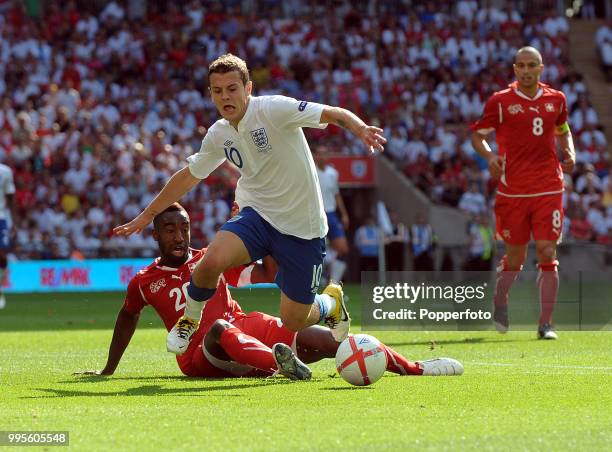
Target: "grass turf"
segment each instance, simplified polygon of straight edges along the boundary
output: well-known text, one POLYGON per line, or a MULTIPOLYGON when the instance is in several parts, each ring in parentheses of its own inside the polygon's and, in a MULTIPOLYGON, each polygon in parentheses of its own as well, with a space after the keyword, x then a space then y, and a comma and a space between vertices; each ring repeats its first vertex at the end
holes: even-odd
MULTIPOLYGON (((458 378, 399 377, 389 373, 372 387, 352 388, 334 374, 334 363, 329 359, 313 365, 314 379, 310 382, 290 382, 284 379, 230 379, 209 381, 182 377, 173 358, 164 351, 165 333, 153 310, 145 309, 137 331, 115 375, 109 378, 71 376, 74 371, 100 368, 104 365, 116 314, 121 304, 122 294, 97 294, 9 295, 7 308, 0 312, 0 341, 2 345, 0 423, 1 430, 70 430, 70 446, 88 450, 217 449, 237 450, 334 449, 348 450, 447 449, 513 450, 520 449, 607 449, 612 439, 612 367, 609 361, 612 344, 612 332, 562 332, 559 342, 536 341, 534 332, 512 332, 504 336, 489 332, 375 332, 375 336, 413 360, 442 356, 452 356, 465 363, 465 375, 458 378)), ((277 312, 279 295, 272 289, 234 292, 244 309, 277 312)), ((358 288, 352 287, 348 290, 355 301, 358 288)))

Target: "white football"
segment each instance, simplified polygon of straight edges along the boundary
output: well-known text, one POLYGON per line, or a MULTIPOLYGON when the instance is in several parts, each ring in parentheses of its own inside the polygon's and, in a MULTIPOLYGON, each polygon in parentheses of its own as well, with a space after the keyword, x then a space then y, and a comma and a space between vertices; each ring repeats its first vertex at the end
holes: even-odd
POLYGON ((365 334, 358 334, 350 336, 341 343, 336 354, 336 367, 338 372, 344 380, 353 385, 362 386, 366 386, 372 384, 381 378, 385 371, 387 366, 387 360, 386 355, 380 343, 375 337, 365 334))

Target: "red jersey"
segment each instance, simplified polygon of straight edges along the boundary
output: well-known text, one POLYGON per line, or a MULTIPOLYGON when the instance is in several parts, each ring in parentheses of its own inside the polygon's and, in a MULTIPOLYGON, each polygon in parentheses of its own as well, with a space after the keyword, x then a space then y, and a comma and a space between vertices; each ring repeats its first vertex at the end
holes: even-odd
POLYGON ((513 82, 507 89, 494 93, 488 100, 485 106, 483 116, 471 125, 471 129, 485 135, 495 130, 499 153, 505 160, 504 170, 498 188, 498 195, 516 197, 544 195, 563 192, 563 175, 558 156, 555 138, 555 129, 567 121, 567 102, 564 94, 540 82, 537 94, 532 99, 518 90, 518 82, 513 82))
MULTIPOLYGON (((206 249, 198 250, 190 249, 190 256, 186 262, 178 268, 168 267, 159 265, 159 257, 151 264, 137 273, 129 282, 123 308, 130 313, 137 314, 147 305, 152 306, 160 317, 168 331, 172 328, 183 314, 186 301, 186 293, 192 270, 205 253, 206 249)), ((229 284, 236 287, 250 283, 250 275, 253 265, 237 267, 224 272, 221 278, 215 294, 206 304, 203 311, 199 327, 193 337, 188 349, 183 355, 177 356, 179 367, 185 372, 184 367, 186 362, 191 360, 191 352, 201 343, 202 339, 214 321, 218 319, 223 319, 231 322, 235 319, 245 315, 237 302, 233 300, 227 286, 229 284)))

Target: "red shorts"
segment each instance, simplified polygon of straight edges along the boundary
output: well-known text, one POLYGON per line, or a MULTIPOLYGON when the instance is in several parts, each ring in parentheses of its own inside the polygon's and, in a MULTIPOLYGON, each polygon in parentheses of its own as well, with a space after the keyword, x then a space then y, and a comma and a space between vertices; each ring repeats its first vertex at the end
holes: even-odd
MULTIPOLYGON (((198 341, 197 346, 190 347, 185 354, 179 357, 179 364, 181 369, 186 375, 194 377, 219 378, 249 376, 265 376, 270 374, 228 361, 223 361, 211 356, 203 350, 204 334, 193 338, 198 341)), ((232 324, 244 333, 257 339, 271 348, 276 343, 284 343, 295 349, 295 343, 296 333, 289 330, 283 326, 279 318, 259 312, 251 312, 234 320, 232 324)))
POLYGON ((497 195, 495 201, 496 231, 497 238, 511 245, 523 245, 529 243, 532 234, 535 240, 545 240, 560 243, 564 216, 562 202, 562 193, 557 194, 529 197, 512 197, 497 195))

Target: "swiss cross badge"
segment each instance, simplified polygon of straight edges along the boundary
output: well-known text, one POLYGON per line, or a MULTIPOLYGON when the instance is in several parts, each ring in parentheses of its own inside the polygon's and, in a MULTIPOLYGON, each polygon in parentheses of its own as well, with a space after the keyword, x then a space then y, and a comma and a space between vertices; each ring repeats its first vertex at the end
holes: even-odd
POLYGON ((508 105, 508 110, 511 115, 514 115, 520 112, 523 113, 524 111, 521 104, 514 104, 509 106, 508 105))

